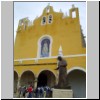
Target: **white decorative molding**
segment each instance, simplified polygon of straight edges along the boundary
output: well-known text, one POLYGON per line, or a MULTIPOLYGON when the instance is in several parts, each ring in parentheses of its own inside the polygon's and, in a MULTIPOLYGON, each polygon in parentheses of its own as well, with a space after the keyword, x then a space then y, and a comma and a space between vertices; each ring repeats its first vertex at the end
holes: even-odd
MULTIPOLYGON (((17 59, 13 60, 16 62, 17 60, 19 62, 20 60, 24 61, 35 60, 39 59, 37 60, 46 59, 53 59, 59 57, 57 56, 47 57, 43 57, 41 58, 37 56, 37 58, 27 58, 21 59, 17 59)), ((79 57, 83 57, 87 55, 85 54, 77 54, 75 55, 67 55, 62 57, 64 58, 68 58, 79 57)), ((38 55, 38 54, 37 53, 37 55, 38 55)))
POLYGON ((38 63, 38 58, 35 58, 35 63, 38 63))
POLYGON ((22 59, 21 60, 20 58, 19 63, 22 64, 22 59))

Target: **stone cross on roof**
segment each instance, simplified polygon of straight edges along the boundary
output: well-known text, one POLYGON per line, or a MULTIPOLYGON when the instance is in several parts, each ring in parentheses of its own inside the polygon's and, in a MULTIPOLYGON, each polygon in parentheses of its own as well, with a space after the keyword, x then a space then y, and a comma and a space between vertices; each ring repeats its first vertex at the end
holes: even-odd
POLYGON ((72 4, 72 8, 75 8, 75 6, 76 5, 72 4))
POLYGON ((60 9, 61 14, 62 13, 62 9, 60 9))
POLYGON ((50 4, 49 2, 46 8, 47 9, 47 13, 49 13, 50 9, 50 4))
POLYGON ((48 6, 50 6, 50 3, 48 3, 48 6))

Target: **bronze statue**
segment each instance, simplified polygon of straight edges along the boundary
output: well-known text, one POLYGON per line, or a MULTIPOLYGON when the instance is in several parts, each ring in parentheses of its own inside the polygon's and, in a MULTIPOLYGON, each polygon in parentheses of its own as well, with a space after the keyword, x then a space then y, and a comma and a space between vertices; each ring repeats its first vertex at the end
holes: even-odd
POLYGON ((63 58, 59 56, 57 59, 59 61, 58 64, 58 68, 54 69, 57 70, 59 70, 59 79, 58 84, 53 88, 64 89, 70 89, 71 87, 70 88, 69 83, 67 77, 67 63, 63 58))

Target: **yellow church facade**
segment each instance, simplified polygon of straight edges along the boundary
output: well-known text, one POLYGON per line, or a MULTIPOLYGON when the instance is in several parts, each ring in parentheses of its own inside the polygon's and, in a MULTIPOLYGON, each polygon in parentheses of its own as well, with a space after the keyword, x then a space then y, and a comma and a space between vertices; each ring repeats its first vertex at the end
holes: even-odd
POLYGON ((76 6, 72 6, 69 11, 69 17, 67 14, 66 16, 61 12, 63 11, 55 12, 53 8, 53 7, 48 5, 48 6, 44 8, 42 15, 38 17, 32 22, 27 18, 20 19, 19 21, 16 38, 14 48, 14 91, 15 93, 18 87, 18 86, 22 86, 26 85, 31 84, 35 87, 44 85, 43 86, 47 85, 51 87, 53 87, 58 81, 58 75, 59 75, 58 71, 54 70, 57 66, 57 56, 61 56, 66 60, 68 64, 67 68, 67 72, 70 83, 74 92, 74 97, 86 97, 86 49, 85 42, 80 23, 79 10, 76 6))

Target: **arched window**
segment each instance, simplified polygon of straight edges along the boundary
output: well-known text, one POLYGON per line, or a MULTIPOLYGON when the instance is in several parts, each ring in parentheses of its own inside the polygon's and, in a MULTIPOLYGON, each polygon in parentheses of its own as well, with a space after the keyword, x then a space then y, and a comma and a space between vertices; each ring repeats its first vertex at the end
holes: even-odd
POLYGON ((52 19, 52 15, 49 15, 48 19, 48 23, 52 23, 53 17, 52 19))
POLYGON ((46 23, 46 18, 45 15, 42 19, 42 23, 40 24, 45 25, 46 23))
POLYGON ((72 13, 72 18, 76 18, 76 12, 74 10, 72 13))
POLYGON ((50 57, 51 55, 51 50, 52 40, 51 36, 47 35, 46 36, 42 36, 39 40, 38 43, 38 47, 37 56, 38 58, 43 57, 50 57))

